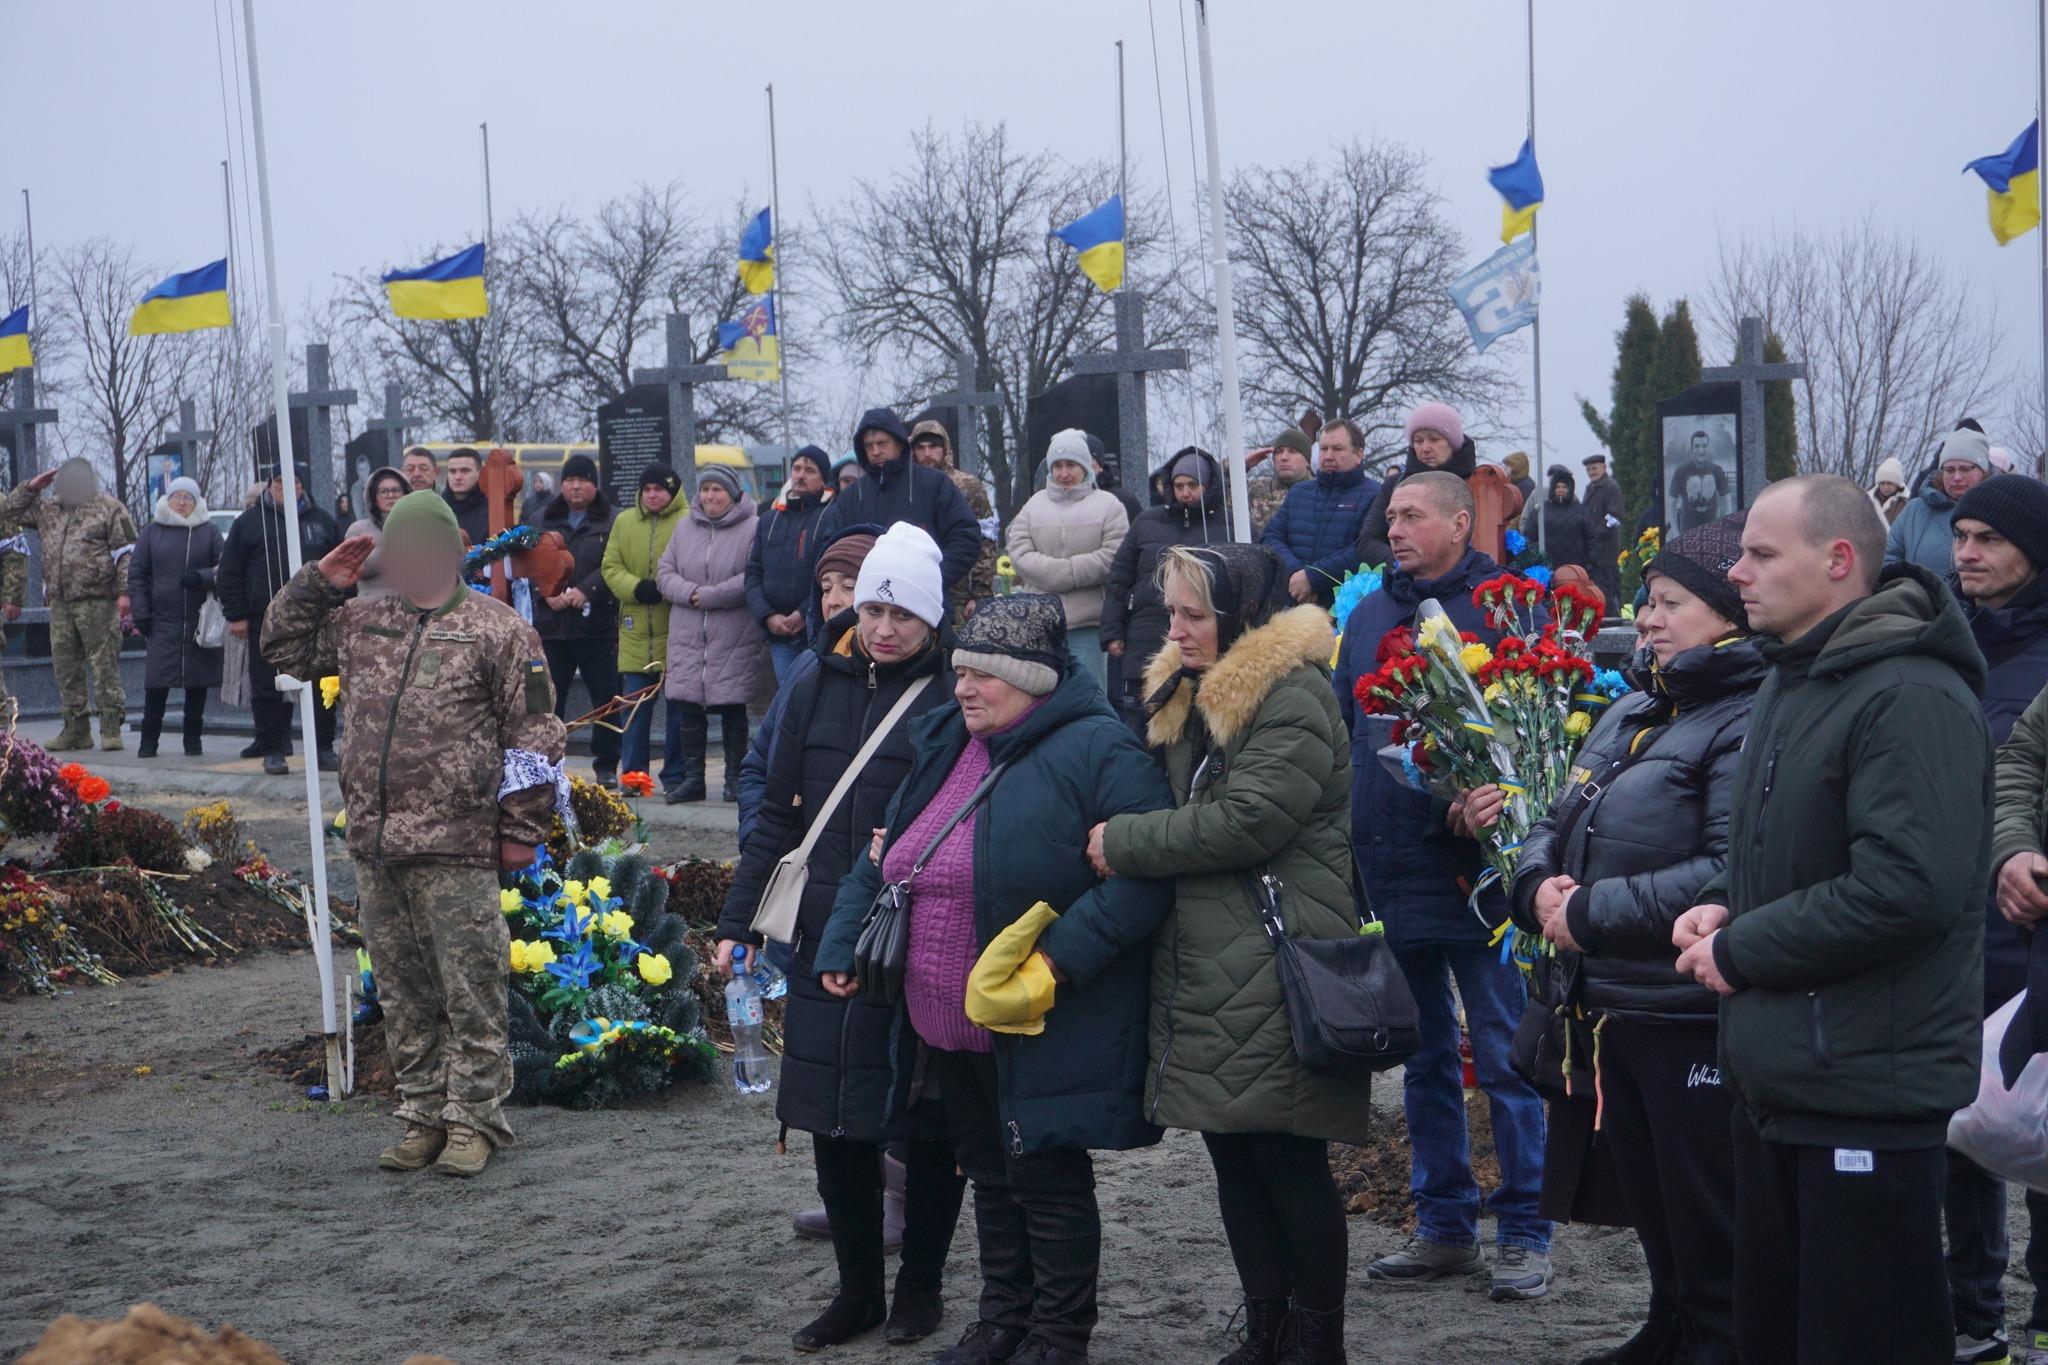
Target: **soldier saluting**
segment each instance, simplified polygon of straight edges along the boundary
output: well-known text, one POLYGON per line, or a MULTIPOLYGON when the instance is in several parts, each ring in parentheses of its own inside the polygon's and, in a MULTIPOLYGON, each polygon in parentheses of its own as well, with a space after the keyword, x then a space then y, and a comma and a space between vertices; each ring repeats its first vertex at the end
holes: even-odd
POLYGON ((377 540, 357 535, 298 572, 274 599, 264 617, 262 653, 275 668, 305 679, 337 673, 353 707, 339 752, 348 841, 360 888, 362 929, 376 971, 406 1136, 378 1157, 384 1169, 474 1176, 511 1136, 500 1106, 513 1087, 505 1007, 510 938, 498 905, 496 871, 528 865, 555 814, 565 740, 538 636, 511 608, 469 589, 461 580, 462 536, 446 503, 432 491, 403 497, 385 518, 379 562, 390 596, 346 600, 377 540))

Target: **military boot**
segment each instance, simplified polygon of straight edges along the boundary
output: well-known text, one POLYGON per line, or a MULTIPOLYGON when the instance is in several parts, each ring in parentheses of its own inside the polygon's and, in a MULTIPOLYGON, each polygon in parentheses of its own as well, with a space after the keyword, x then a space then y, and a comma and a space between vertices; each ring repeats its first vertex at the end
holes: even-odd
POLYGON ((442 1151, 447 1139, 446 1131, 413 1122, 408 1125, 404 1138, 397 1144, 384 1150, 377 1159, 381 1169, 404 1172, 418 1171, 433 1163, 442 1151))
POLYGON ((446 1144, 433 1168, 439 1174, 465 1178, 480 1174, 485 1168, 491 1154, 490 1140, 477 1130, 466 1126, 451 1124, 446 1131, 446 1144))
POLYGON ((125 748, 123 733, 125 722, 125 715, 114 715, 101 718, 101 750, 106 751, 119 751, 125 748))
POLYGON ((44 746, 51 752, 87 749, 92 748, 92 738, 89 721, 85 715, 72 715, 67 713, 64 718, 64 724, 57 736, 44 746))

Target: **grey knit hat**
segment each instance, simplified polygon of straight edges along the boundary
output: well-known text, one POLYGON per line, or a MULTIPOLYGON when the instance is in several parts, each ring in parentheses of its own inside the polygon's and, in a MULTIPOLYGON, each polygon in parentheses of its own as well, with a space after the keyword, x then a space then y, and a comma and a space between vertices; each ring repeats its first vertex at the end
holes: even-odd
POLYGON ((1063 604, 1057 595, 1024 593, 994 596, 978 602, 974 613, 958 630, 950 663, 1002 679, 1033 697, 1045 697, 1058 687, 1068 656, 1067 627, 1063 604))
POLYGON ((716 465, 699 466, 696 472, 697 485, 700 489, 707 483, 715 483, 724 488, 732 501, 737 502, 742 495, 743 489, 736 475, 728 468, 716 465))

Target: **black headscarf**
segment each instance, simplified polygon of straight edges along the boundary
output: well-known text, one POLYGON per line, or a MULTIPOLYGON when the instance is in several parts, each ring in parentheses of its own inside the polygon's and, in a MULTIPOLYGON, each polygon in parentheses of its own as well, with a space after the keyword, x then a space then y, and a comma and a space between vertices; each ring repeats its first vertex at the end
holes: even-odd
MULTIPOLYGON (((1294 604, 1287 587, 1288 576, 1276 553, 1266 546, 1225 543, 1189 549, 1207 573, 1217 624, 1217 654, 1218 660, 1246 633, 1268 622, 1276 613, 1294 604)), ((1156 711, 1174 695, 1183 679, 1191 680, 1199 687, 1202 671, 1183 666, 1147 699, 1147 711, 1156 711)))

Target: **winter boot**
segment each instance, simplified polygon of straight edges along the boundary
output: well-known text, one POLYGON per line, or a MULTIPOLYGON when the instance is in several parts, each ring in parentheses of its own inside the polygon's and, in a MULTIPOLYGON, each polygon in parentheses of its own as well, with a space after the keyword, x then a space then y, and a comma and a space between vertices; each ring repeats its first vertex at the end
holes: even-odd
POLYGON ((682 740, 681 781, 663 794, 667 804, 699 802, 706 798, 706 760, 708 741, 706 717, 700 709, 693 713, 686 711, 682 718, 682 740))
POLYGON ((1646 1322, 1628 1341, 1583 1359, 1580 1365, 1672 1365, 1679 1359, 1684 1340, 1683 1318, 1676 1305, 1653 1296, 1646 1322))
POLYGON ((184 753, 188 756, 203 756, 202 736, 204 725, 206 688, 187 688, 185 692, 183 715, 183 735, 184 753))
POLYGON ((408 1124, 405 1135, 399 1143, 383 1150, 378 1159, 379 1168, 391 1171, 414 1172, 432 1164, 441 1153, 446 1143, 447 1135, 444 1130, 416 1123, 408 1124))
POLYGON ((100 748, 104 751, 119 751, 125 748, 123 733, 125 722, 125 715, 118 713, 102 717, 100 726, 101 740, 100 748))
POLYGON ((157 756, 167 698, 168 690, 151 688, 145 692, 145 699, 140 726, 140 739, 137 751, 138 757, 148 759, 157 756))
POLYGON ((1286 1298, 1248 1298, 1245 1304, 1242 1341, 1238 1349, 1219 1361, 1217 1365, 1273 1365, 1279 1358, 1290 1305, 1286 1298))
POLYGON ((66 712, 60 733, 43 747, 52 752, 89 749, 93 746, 89 720, 86 715, 66 712))
POLYGON ((737 800, 737 782, 746 754, 748 743, 748 722, 744 708, 733 708, 721 715, 721 732, 724 763, 721 802, 734 804, 737 800))
POLYGON ((439 1174, 463 1178, 472 1177, 483 1172, 490 1158, 492 1150, 490 1140, 476 1129, 461 1125, 451 1124, 446 1131, 446 1144, 433 1168, 439 1174))
POLYGON ((1348 1365, 1344 1342, 1344 1312, 1341 1304, 1337 1309, 1324 1312, 1296 1306, 1293 1311, 1291 1343, 1286 1352, 1278 1357, 1278 1365, 1348 1365))

